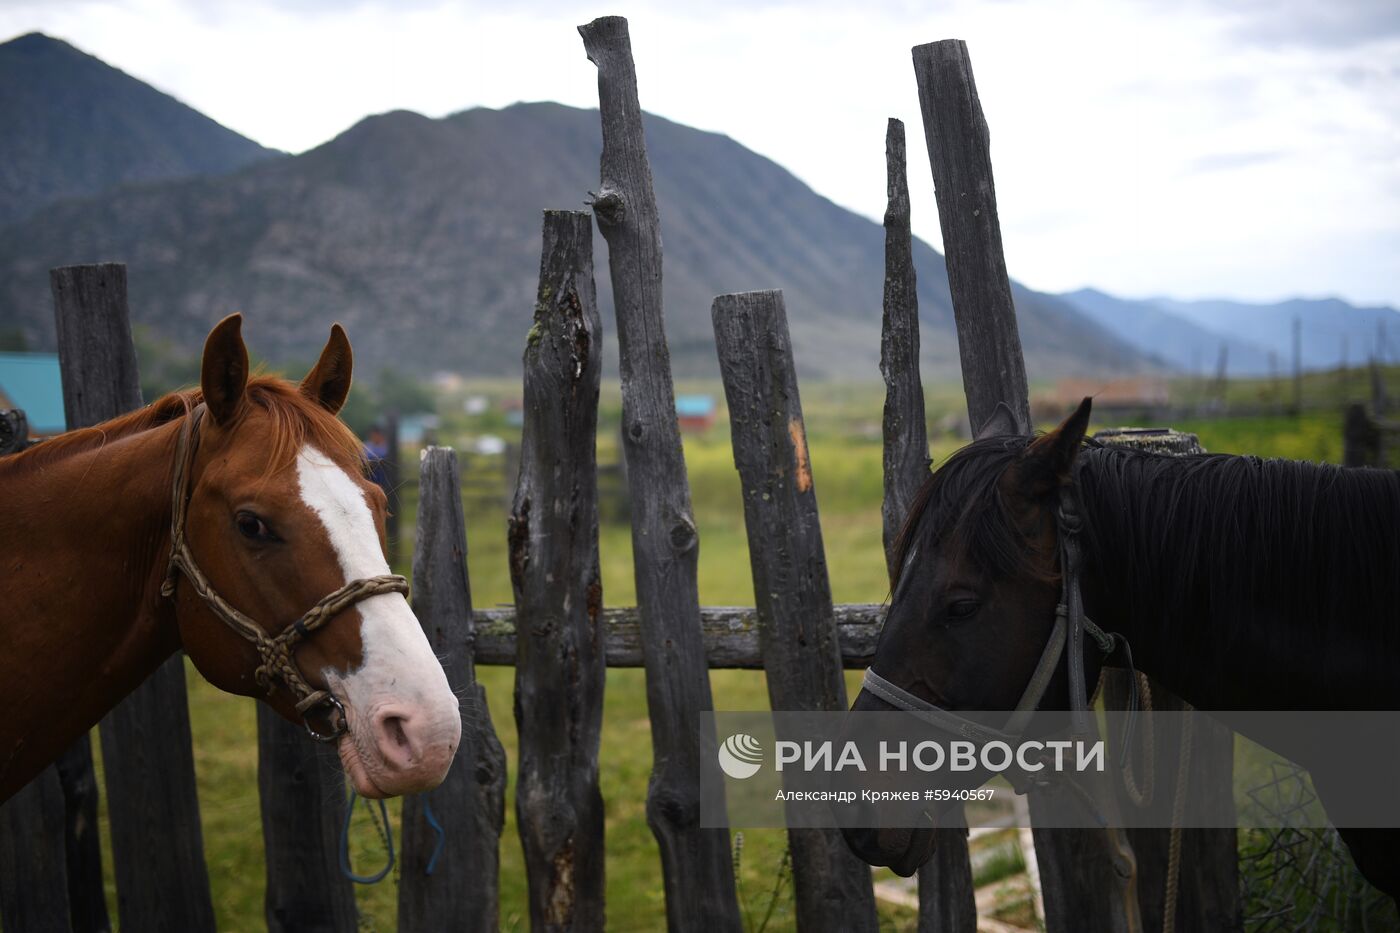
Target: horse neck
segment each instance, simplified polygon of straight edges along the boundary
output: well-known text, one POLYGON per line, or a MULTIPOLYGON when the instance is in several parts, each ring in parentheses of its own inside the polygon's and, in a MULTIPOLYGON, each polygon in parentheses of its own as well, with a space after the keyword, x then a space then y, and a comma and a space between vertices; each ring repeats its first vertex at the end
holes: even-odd
POLYGON ((0 535, 0 588, 6 595, 5 650, 0 653, 0 707, 7 711, 0 725, 0 797, 21 772, 36 771, 142 681, 179 646, 172 606, 158 595, 169 545, 170 479, 178 421, 50 459, 16 457, 0 460, 0 484, 6 491, 6 515, 0 535))
POLYGON ((1323 709, 1396 708, 1400 696, 1392 671, 1400 660, 1400 483, 1395 473, 1220 456, 1172 460, 1103 449, 1085 456, 1077 477, 1086 519, 1085 600, 1090 617, 1128 637, 1136 665, 1199 707, 1216 709, 1289 708, 1323 709))

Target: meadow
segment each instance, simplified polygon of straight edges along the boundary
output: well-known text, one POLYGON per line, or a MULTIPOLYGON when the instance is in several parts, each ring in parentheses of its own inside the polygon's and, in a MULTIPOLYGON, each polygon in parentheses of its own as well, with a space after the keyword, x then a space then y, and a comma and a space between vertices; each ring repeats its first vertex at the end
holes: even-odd
MULTIPOLYGON (((887 596, 879 511, 881 495, 880 386, 813 384, 804 390, 805 415, 833 595, 836 602, 880 602, 887 596)), ((206 852, 220 931, 264 930, 262 842, 258 812, 254 705, 247 700, 220 694, 191 670, 188 677, 206 852)), ((600 778, 606 804, 607 904, 609 930, 655 930, 665 926, 658 850, 645 821, 645 792, 652 757, 642 670, 613 669, 608 672, 600 778)), ((700 533, 699 584, 703 604, 753 604, 753 596, 739 488, 718 386, 678 386, 718 397, 722 415, 712 428, 684 436, 694 511, 700 533)), ((1208 450, 1337 462, 1341 454, 1341 413, 1322 410, 1297 416, 1185 421, 1172 426, 1197 433, 1208 450)), ((786 842, 781 830, 745 831, 738 880, 749 931, 792 929, 791 883, 781 870, 786 842)), ((506 556, 506 511, 502 494, 482 496, 476 477, 463 477, 472 493, 466 500, 469 570, 476 607, 512 603, 506 556)), ((518 386, 488 384, 463 387, 439 399, 438 441, 465 449, 484 434, 518 439, 498 402, 518 394, 518 386), (487 411, 467 416, 461 401, 475 394, 491 400, 487 411)), ((501 842, 501 919, 504 930, 528 928, 523 860, 515 828, 513 788, 508 788, 507 823, 501 842)), ((613 519, 600 527, 600 553, 605 602, 610 606, 635 603, 629 527, 613 519)), ((493 722, 505 747, 513 780, 516 755, 512 668, 479 668, 493 722)), ((717 709, 766 709, 764 676, 757 672, 712 671, 711 684, 717 709)), ((377 886, 357 889, 364 930, 395 929, 396 872, 377 886)), ((616 463, 620 402, 614 391, 602 401, 599 432, 599 463, 616 463)), ((416 490, 411 478, 402 489, 399 570, 406 573, 411 563, 416 490)), ((368 821, 359 818, 353 838, 357 863, 365 866, 382 862, 382 847, 368 821)), ((963 404, 956 385, 928 391, 929 421, 936 426, 963 404)), ((881 928, 914 929, 914 911, 881 903, 881 928)), ((931 429, 931 452, 935 465, 965 441, 931 429)), ((470 463, 489 473, 490 460, 474 457, 470 463)), ((859 673, 850 672, 847 685, 853 696, 859 673)), ((405 452, 404 465, 416 465, 416 458, 405 452)))

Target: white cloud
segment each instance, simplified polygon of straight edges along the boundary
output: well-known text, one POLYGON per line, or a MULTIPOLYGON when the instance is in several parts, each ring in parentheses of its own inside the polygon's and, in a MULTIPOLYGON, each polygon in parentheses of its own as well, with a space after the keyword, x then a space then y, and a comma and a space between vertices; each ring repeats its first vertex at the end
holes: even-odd
POLYGON ((1400 36, 1390 4, 1367 0, 1338 5, 1324 18, 1308 5, 1001 0, 928 3, 722 3, 705 6, 629 3, 606 10, 565 0, 497 6, 433 0, 279 3, 54 0, 0 5, 0 35, 39 29, 69 40, 267 145, 297 151, 322 143, 368 113, 406 107, 435 117, 471 106, 541 99, 595 107, 597 84, 574 27, 605 11, 629 16, 644 108, 681 122, 724 132, 784 165, 824 195, 877 220, 884 210, 884 118, 899 115, 908 126, 916 232, 937 246, 940 241, 909 53, 913 44, 951 36, 968 40, 990 129, 1008 266, 1027 285, 1054 291, 1090 284, 1120 293, 1274 299, 1294 294, 1338 294, 1355 301, 1400 303, 1400 36))

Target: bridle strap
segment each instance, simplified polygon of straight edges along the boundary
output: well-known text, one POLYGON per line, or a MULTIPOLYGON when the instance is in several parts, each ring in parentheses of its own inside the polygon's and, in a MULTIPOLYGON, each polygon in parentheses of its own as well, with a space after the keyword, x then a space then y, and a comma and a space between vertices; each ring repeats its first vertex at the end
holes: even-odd
POLYGON ((982 742, 995 741, 1021 742, 1032 717, 1037 710, 1063 657, 1067 656, 1070 697, 1071 735, 1078 740, 1097 734, 1090 715, 1084 658, 1084 642, 1086 634, 1106 658, 1121 651, 1130 675, 1128 715, 1124 725, 1120 756, 1126 763, 1139 697, 1129 644, 1121 634, 1105 632, 1084 614, 1081 586, 1081 554, 1079 544, 1082 523, 1071 487, 1062 487, 1056 515, 1061 567, 1061 596, 1051 633, 1020 699, 1002 729, 994 729, 917 696, 882 677, 871 668, 865 672, 863 688, 885 702, 949 732, 982 742))
POLYGON ((1082 529, 1082 521, 1069 486, 1062 486, 1060 491, 1057 519, 1058 538, 1061 559, 1062 593, 1061 603, 1065 610, 1068 627, 1068 666, 1070 701, 1071 733, 1075 738, 1083 738, 1090 734, 1087 688, 1084 672, 1084 636, 1087 619, 1084 614, 1081 589, 1079 585, 1080 559, 1079 534, 1082 529))
POLYGON ((193 492, 191 475, 198 443, 198 428, 207 409, 203 402, 190 411, 179 435, 172 481, 171 551, 166 578, 160 590, 163 597, 173 596, 178 575, 184 575, 196 594, 223 623, 255 647, 261 662, 254 672, 255 681, 271 695, 279 681, 296 697, 295 709, 304 716, 314 707, 323 706, 338 714, 338 722, 329 734, 316 731, 308 720, 307 730, 314 738, 329 741, 344 733, 346 724, 343 708, 328 690, 313 687, 304 677, 294 658, 294 648, 340 613, 363 600, 388 593, 409 594, 408 580, 399 575, 387 574, 352 580, 328 595, 275 636, 219 595, 196 561, 186 540, 187 510, 193 492))

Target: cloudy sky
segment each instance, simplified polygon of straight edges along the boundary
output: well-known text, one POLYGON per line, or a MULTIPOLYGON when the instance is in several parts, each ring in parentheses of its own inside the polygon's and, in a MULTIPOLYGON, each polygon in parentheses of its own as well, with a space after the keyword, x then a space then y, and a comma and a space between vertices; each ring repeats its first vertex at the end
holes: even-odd
POLYGON ((967 39, 991 133, 1001 218, 1011 274, 1032 287, 1056 292, 1090 284, 1125 296, 1231 297, 1252 300, 1328 295, 1400 306, 1400 3, 1395 0, 1054 0, 972 0, 655 3, 581 4, 572 0, 483 3, 466 0, 184 0, 0 0, 0 39, 38 29, 62 37, 266 145, 297 152, 319 145, 368 114, 404 107, 436 117, 466 108, 545 99, 596 107, 595 70, 585 57, 574 26, 598 15, 617 12, 630 18, 643 107, 676 121, 725 133, 789 169, 823 195, 878 221, 884 209, 883 136, 888 115, 908 123, 916 232, 937 246, 940 240, 909 52, 914 44, 945 38, 967 39))

